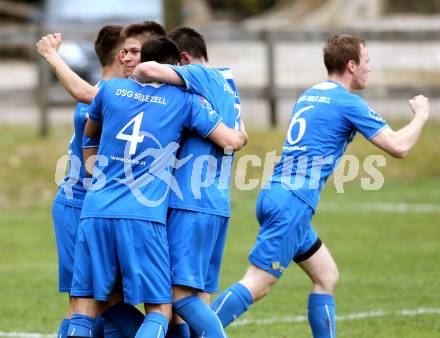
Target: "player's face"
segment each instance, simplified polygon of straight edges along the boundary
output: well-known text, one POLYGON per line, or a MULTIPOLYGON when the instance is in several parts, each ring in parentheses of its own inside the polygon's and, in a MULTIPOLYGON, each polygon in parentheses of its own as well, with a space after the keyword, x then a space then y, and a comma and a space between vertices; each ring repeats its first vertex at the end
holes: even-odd
POLYGON ((366 46, 362 45, 361 44, 360 53, 361 51, 360 60, 359 64, 355 65, 353 76, 352 87, 356 90, 360 90, 366 88, 368 79, 369 71, 370 73, 369 56, 368 51, 366 46))
POLYGON ((124 75, 127 77, 131 76, 134 69, 140 62, 140 55, 142 44, 142 40, 135 37, 128 37, 124 42, 123 50, 124 54, 123 63, 124 61, 124 75))

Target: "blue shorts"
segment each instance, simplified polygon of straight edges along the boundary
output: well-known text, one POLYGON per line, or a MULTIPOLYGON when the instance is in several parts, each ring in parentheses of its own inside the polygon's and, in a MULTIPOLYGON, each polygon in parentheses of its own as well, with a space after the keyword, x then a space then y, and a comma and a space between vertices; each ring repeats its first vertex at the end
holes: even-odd
POLYGON ((320 248, 322 244, 317 235, 310 222, 313 215, 313 209, 291 192, 285 189, 280 185, 272 184, 272 189, 263 189, 258 196, 256 208, 257 218, 261 227, 255 244, 249 255, 249 261, 254 265, 270 273, 275 277, 279 278, 284 270, 290 265, 291 261, 300 262, 310 257, 320 248))
POLYGON ((75 248, 78 229, 80 221, 81 208, 65 205, 55 201, 52 208, 52 213, 55 233, 57 246, 58 256, 59 286, 59 292, 70 292, 71 288, 74 262, 75 248))
POLYGON ((99 301, 109 300, 118 278, 121 277, 124 296, 124 302, 132 304, 164 304, 172 302, 170 267, 166 227, 160 223, 130 219, 88 218, 81 220, 77 242, 71 295, 79 297, 93 297, 99 301))
POLYGON ((179 209, 170 209, 167 224, 168 239, 170 248, 172 279, 172 285, 181 285, 191 287, 209 293, 215 293, 218 289, 218 285, 220 269, 224 248, 229 220, 228 217, 221 216, 205 213, 179 209))

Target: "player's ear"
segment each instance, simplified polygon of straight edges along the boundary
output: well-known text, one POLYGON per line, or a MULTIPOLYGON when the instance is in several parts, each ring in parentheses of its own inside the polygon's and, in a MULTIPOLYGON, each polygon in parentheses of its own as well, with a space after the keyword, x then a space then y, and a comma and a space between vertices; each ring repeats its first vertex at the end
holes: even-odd
POLYGON ((349 62, 348 60, 347 66, 347 70, 351 73, 353 73, 355 69, 356 64, 354 60, 350 60, 349 62))
POLYGON ((191 58, 187 52, 182 52, 181 55, 181 63, 184 64, 191 64, 191 58))
POLYGON ((123 65, 124 63, 125 52, 122 48, 117 54, 116 57, 119 62, 119 63, 123 65))

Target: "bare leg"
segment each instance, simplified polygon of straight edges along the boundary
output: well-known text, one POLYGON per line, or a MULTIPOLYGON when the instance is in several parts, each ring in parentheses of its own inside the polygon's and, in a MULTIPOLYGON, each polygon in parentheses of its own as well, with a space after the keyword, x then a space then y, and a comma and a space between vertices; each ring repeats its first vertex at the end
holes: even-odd
POLYGON ((154 304, 145 304, 144 306, 146 314, 148 315, 151 312, 156 312, 161 314, 166 317, 168 321, 171 319, 172 313, 172 305, 170 304, 162 304, 158 305, 154 304))
POLYGON ((68 303, 69 301, 68 309, 65 314, 64 317, 68 319, 70 319, 73 313, 73 302, 72 297, 69 296, 69 298, 68 303))
POLYGON ((301 267, 307 274, 310 278, 312 282, 312 292, 309 296, 308 303, 308 317, 310 326, 314 337, 321 337, 332 338, 336 336, 335 324, 335 308, 333 295, 339 278, 339 273, 336 265, 330 253, 323 244, 320 249, 312 256, 308 259, 299 263, 301 267))
POLYGON ((72 297, 73 313, 86 315, 95 319, 98 313, 98 302, 92 298, 88 298, 72 297))
POLYGON ((99 314, 101 314, 107 310, 111 307, 121 302, 123 302, 123 295, 119 293, 112 293, 110 300, 103 302, 98 302, 99 307, 98 308, 99 314))
POLYGON ((253 303, 259 300, 268 294, 273 286, 278 280, 276 277, 264 270, 256 266, 251 264, 248 268, 242 279, 238 282, 234 284, 220 294, 213 302, 211 306, 218 316, 222 323, 223 327, 227 326, 248 310, 249 306, 253 303))
POLYGON ((95 319, 98 313, 98 302, 92 298, 72 297, 73 313, 69 325, 67 337, 92 337, 95 329, 95 319))
POLYGON ((198 297, 202 299, 202 300, 205 304, 210 305, 211 301, 211 294, 206 292, 198 292, 198 297))
POLYGON ((245 274, 239 283, 246 287, 252 294, 253 302, 255 302, 259 300, 267 295, 278 280, 278 279, 271 274, 264 270, 251 264, 248 268, 245 274))
POLYGON ((312 282, 312 293, 334 294, 339 277, 339 272, 335 262, 326 246, 323 244, 319 250, 308 259, 297 264, 307 273, 312 282))

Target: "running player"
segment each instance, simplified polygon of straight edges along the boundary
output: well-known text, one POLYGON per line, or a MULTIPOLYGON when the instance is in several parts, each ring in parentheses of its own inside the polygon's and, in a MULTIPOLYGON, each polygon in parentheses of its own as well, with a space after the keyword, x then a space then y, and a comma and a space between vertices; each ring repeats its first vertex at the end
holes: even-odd
POLYGON ((276 165, 273 174, 266 187, 260 192, 256 206, 257 218, 261 226, 260 231, 249 257, 250 264, 242 279, 225 291, 213 302, 212 306, 225 327, 248 309, 249 305, 266 296, 293 259, 303 269, 312 281, 312 290, 308 300, 308 317, 313 336, 322 338, 335 337, 335 309, 333 295, 339 276, 337 267, 327 248, 320 240, 310 222, 318 203, 321 189, 357 131, 375 145, 395 157, 403 158, 416 143, 429 114, 429 103, 425 96, 416 96, 408 101, 415 117, 402 129, 395 131, 357 95, 352 91, 364 89, 367 85, 368 74, 370 70, 368 51, 365 41, 351 35, 337 35, 327 40, 324 47, 324 62, 328 72, 328 80, 313 86, 300 96, 294 108, 283 149, 281 161, 276 165))
MULTIPOLYGON (((204 333, 209 337, 225 337, 219 321, 202 299, 209 303, 210 295, 218 290, 218 280, 230 214, 230 196, 229 185, 232 162, 232 152, 225 154, 222 149, 194 134, 190 134, 185 137, 179 157, 183 158, 192 155, 187 165, 175 170, 175 178, 183 188, 181 198, 171 193, 169 205, 170 209, 167 226, 170 249, 174 303, 174 311, 182 316, 198 337, 204 333)), ((166 82, 186 87, 186 89, 207 98, 227 126, 233 128, 239 125, 240 101, 230 70, 209 68, 206 44, 203 36, 190 27, 180 27, 167 34, 179 47, 182 66, 171 66, 153 62, 140 63, 132 75, 143 82, 152 81, 166 82)), ((166 337, 189 337, 190 333, 187 324, 177 316, 166 337)))
MULTIPOLYGON (((223 148, 239 149, 247 142, 246 133, 228 128, 221 122, 221 118, 202 97, 187 93, 173 86, 155 83, 145 84, 126 79, 112 79, 100 90, 90 109, 90 119, 87 124, 86 135, 91 136, 102 127, 101 140, 94 172, 95 177, 93 189, 89 189, 85 199, 76 250, 72 295, 78 297, 69 329, 69 336, 89 337, 97 310, 97 301, 108 301, 120 270, 125 302, 132 304, 144 303, 147 316, 137 334, 138 337, 164 337, 171 312, 171 288, 168 246, 165 224, 168 205, 168 189, 178 192, 179 188, 172 175, 172 168, 184 165, 185 161, 175 161, 174 153, 177 148, 185 127, 214 142, 223 148)), ((142 56, 149 47, 147 42, 142 48, 142 56)), ((176 63, 179 54, 176 46, 176 63)))

